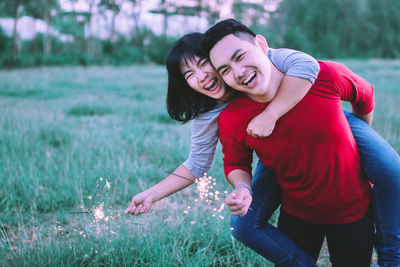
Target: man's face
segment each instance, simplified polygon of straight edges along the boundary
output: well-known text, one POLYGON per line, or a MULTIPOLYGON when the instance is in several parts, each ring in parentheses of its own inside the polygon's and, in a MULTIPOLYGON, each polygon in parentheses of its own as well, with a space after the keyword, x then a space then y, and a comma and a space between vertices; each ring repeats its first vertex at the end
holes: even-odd
POLYGON ((240 39, 234 35, 230 34, 221 39, 210 51, 210 58, 215 68, 222 77, 225 82, 234 89, 244 92, 252 96, 259 96, 268 94, 268 89, 271 73, 271 67, 267 55, 268 47, 265 40, 261 35, 254 38, 254 43, 247 40, 240 39))

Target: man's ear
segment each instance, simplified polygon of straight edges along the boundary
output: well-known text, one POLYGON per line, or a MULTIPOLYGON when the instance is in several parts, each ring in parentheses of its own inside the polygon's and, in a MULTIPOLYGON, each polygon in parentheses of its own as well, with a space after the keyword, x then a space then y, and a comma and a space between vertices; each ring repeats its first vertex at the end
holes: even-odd
POLYGON ((268 52, 268 44, 265 38, 261 35, 256 35, 254 38, 254 40, 258 46, 262 49, 262 50, 266 55, 268 52))

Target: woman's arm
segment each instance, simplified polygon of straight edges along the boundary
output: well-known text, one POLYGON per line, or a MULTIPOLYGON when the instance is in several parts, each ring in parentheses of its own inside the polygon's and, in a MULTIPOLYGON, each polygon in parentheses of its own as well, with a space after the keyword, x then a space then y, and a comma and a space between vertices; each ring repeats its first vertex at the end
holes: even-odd
POLYGON ((291 109, 305 96, 317 77, 319 72, 319 64, 313 57, 301 52, 289 49, 269 49, 268 57, 271 61, 281 72, 285 74, 277 94, 264 111, 257 116, 248 124, 247 133, 255 137, 266 137, 271 134, 275 126, 276 121, 291 109))
POLYGON ((196 178, 200 177, 211 168, 214 158, 218 141, 218 127, 217 123, 218 117, 220 112, 225 108, 226 104, 220 104, 222 105, 217 105, 214 109, 207 112, 199 115, 197 119, 192 120, 191 125, 191 147, 189 156, 187 160, 183 163, 187 170, 191 172, 196 178))
POLYGON ((172 194, 177 192, 190 185, 194 182, 196 178, 203 176, 204 172, 208 171, 212 164, 214 157, 218 140, 218 130, 217 119, 220 112, 226 105, 221 105, 206 113, 202 114, 191 122, 191 149, 188 159, 176 169, 173 173, 157 184, 150 188, 138 194, 133 197, 130 206, 126 209, 125 213, 130 213, 133 215, 137 215, 147 213, 151 208, 153 203, 172 194))
POLYGON ((130 205, 125 211, 125 213, 129 213, 133 215, 137 215, 147 213, 151 208, 153 203, 157 201, 181 190, 190 185, 195 181, 195 177, 189 172, 182 163, 172 174, 168 176, 163 180, 150 188, 138 194, 133 197, 130 205))

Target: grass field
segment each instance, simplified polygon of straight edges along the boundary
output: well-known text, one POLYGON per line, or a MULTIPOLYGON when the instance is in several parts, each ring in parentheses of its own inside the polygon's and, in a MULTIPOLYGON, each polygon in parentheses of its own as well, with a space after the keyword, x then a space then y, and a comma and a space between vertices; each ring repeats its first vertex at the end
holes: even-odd
MULTIPOLYGON (((186 159, 190 144, 190 126, 174 122, 169 118, 165 108, 166 82, 166 70, 161 66, 132 66, 128 67, 63 67, 26 69, 0 72, 0 266, 272 266, 259 256, 233 239, 230 234, 229 213, 226 209, 219 214, 224 218, 212 217, 213 210, 203 202, 195 202, 197 194, 193 186, 155 204, 151 212, 141 217, 133 217, 115 214, 107 220, 95 222, 93 214, 68 214, 72 210, 90 209, 104 202, 106 208, 125 209, 132 196, 159 181, 186 159)), ((400 152, 400 61, 371 60, 367 61, 343 60, 349 67, 372 83, 375 89, 376 105, 373 127, 400 152)), ((215 163, 209 174, 217 180, 216 190, 230 190, 223 174, 220 148, 215 163)), ((319 262, 323 266, 329 266, 327 252, 323 250, 319 262)))

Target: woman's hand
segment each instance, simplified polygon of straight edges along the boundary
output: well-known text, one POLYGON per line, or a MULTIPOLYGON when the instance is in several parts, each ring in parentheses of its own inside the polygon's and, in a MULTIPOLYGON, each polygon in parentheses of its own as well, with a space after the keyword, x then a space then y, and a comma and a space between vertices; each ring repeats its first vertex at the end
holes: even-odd
POLYGON ((239 188, 234 189, 231 194, 228 195, 225 200, 225 203, 231 211, 232 215, 242 217, 246 214, 249 208, 252 201, 252 197, 249 190, 247 188, 243 187, 239 187, 239 188))
POLYGON ((150 193, 149 193, 145 191, 138 194, 133 197, 131 203, 127 209, 125 211, 126 214, 130 213, 132 215, 136 215, 143 214, 147 213, 151 209, 153 201, 153 198, 150 193))
POLYGON ((248 125, 247 130, 247 134, 248 134, 256 138, 261 138, 268 137, 273 132, 277 118, 271 114, 271 113, 266 110, 264 110, 264 111, 252 119, 248 125))

